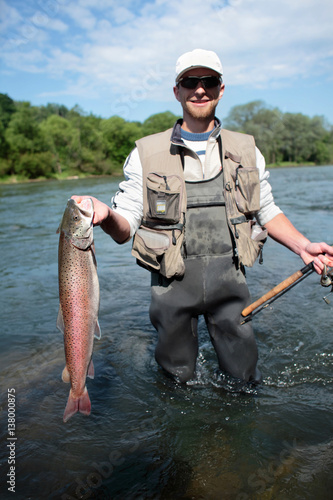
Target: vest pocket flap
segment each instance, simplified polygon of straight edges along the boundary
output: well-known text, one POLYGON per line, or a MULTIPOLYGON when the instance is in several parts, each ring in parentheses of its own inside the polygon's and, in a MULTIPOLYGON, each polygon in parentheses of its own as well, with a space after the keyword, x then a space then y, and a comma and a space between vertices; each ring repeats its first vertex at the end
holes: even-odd
POLYGON ((150 173, 147 178, 147 195, 148 209, 147 218, 158 220, 161 223, 171 224, 178 223, 181 217, 182 182, 181 178, 179 176, 175 175, 166 176, 158 173, 150 173))
POLYGON ((182 182, 179 176, 175 175, 168 175, 168 176, 161 174, 152 172, 148 174, 147 180, 147 184, 148 188, 155 190, 159 192, 166 192, 170 194, 180 193, 182 185, 182 182))
POLYGON ((237 155, 234 154, 226 150, 225 153, 225 157, 226 159, 230 159, 235 162, 239 164, 241 163, 241 156, 237 155))
POLYGON ((147 229, 139 228, 136 234, 142 241, 144 245, 148 250, 152 250, 156 252, 156 254, 162 254, 170 245, 170 241, 169 237, 165 234, 161 233, 157 233, 156 231, 151 231, 147 229))

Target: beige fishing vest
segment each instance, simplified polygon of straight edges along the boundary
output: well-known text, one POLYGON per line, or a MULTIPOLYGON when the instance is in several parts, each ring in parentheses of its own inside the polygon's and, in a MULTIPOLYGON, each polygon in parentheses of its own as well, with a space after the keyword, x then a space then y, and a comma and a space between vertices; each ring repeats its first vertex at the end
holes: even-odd
MULTIPOLYGON (((156 271, 169 278, 183 275, 185 268, 182 252, 187 203, 185 182, 179 146, 171 142, 172 128, 164 132, 143 138, 136 142, 143 170, 143 222, 133 238, 132 254, 137 258, 138 263, 152 271, 156 271)), ((228 225, 232 235, 237 265, 252 266, 261 250, 267 235, 265 229, 260 227, 253 219, 260 206, 260 188, 259 175, 256 163, 255 142, 252 136, 221 129, 221 135, 224 184, 224 195, 228 225)))

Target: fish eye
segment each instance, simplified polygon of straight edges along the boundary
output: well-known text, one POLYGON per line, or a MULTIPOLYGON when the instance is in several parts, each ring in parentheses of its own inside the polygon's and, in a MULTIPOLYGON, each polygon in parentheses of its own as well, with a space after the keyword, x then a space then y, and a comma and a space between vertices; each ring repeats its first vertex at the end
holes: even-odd
POLYGON ((79 220, 79 218, 76 214, 73 218, 75 221, 79 220))

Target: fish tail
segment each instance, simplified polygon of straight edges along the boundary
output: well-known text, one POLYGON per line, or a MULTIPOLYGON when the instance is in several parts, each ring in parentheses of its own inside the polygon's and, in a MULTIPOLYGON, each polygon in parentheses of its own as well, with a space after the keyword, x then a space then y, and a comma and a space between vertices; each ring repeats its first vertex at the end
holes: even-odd
POLYGON ((63 421, 66 422, 76 413, 79 412, 85 415, 89 415, 91 411, 91 404, 88 392, 86 386, 82 395, 78 398, 74 398, 71 391, 70 391, 66 407, 64 413, 63 417, 63 421))

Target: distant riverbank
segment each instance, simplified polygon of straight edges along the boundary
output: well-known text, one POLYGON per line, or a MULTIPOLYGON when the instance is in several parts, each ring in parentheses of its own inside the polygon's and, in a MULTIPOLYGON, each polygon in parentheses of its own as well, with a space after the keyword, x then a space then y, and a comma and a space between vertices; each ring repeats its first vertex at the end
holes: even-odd
POLYGON ((40 177, 35 179, 31 179, 21 176, 16 175, 8 176, 0 178, 0 184, 13 184, 30 183, 45 182, 58 181, 58 182, 70 180, 76 180, 90 178, 94 179, 107 178, 115 178, 123 176, 122 172, 118 173, 114 173, 111 175, 98 175, 84 174, 64 176, 56 176, 49 178, 44 177, 40 177))
MULTIPOLYGON (((121 172, 115 172, 110 175, 97 175, 85 174, 81 173, 77 175, 60 176, 56 175, 50 178, 42 177, 34 179, 30 179, 23 176, 13 175, 0 178, 0 184, 9 184, 28 183, 39 182, 52 181, 75 180, 83 179, 88 178, 111 178, 120 177, 123 175, 121 170, 121 172)), ((300 164, 287 162, 283 162, 278 164, 270 164, 266 165, 267 170, 278 168, 303 167, 316 167, 315 163, 304 163, 300 164)))

